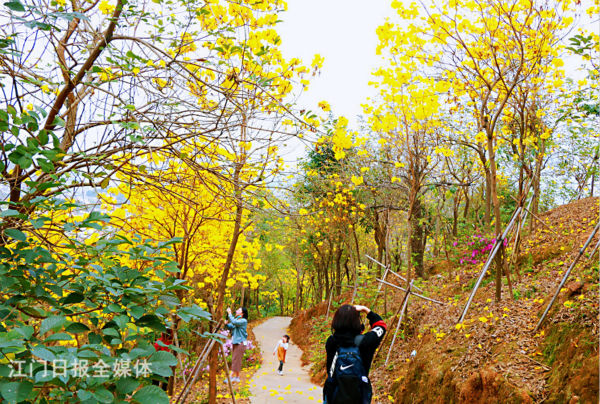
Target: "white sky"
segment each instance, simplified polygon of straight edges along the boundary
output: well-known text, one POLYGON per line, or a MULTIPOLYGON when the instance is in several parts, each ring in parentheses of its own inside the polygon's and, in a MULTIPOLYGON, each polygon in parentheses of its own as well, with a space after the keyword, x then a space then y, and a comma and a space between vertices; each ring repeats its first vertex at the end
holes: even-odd
MULTIPOLYGON (((391 0, 288 0, 288 11, 280 14, 281 23, 276 26, 282 40, 281 49, 286 58, 299 57, 305 65, 310 65, 315 54, 323 56, 325 60, 320 76, 312 77, 308 91, 302 93, 297 106, 314 111, 318 110, 317 103, 324 100, 330 103, 335 116, 343 115, 349 119, 351 127, 357 129, 357 118, 362 112, 361 104, 365 102, 367 97, 376 95, 376 91, 367 84, 373 79, 371 73, 382 64, 381 60, 375 53, 377 42, 376 28, 385 22, 387 16, 394 22, 398 22, 395 11, 391 6, 391 0)), ((301 143, 291 140, 281 151, 284 160, 294 166, 297 159, 305 155, 301 143)), ((600 27, 598 18, 586 19, 584 14, 583 26, 599 33, 600 27)), ((576 69, 580 61, 567 74, 577 77, 576 69)), ((586 5, 591 1, 587 0, 586 5)))
POLYGON ((367 84, 372 79, 371 73, 379 64, 375 51, 377 43, 376 28, 385 22, 386 17, 396 15, 389 0, 371 0, 367 1, 349 0, 288 0, 288 10, 279 16, 284 21, 276 26, 282 40, 281 50, 286 58, 299 57, 307 65, 311 64, 314 54, 319 54, 325 58, 321 75, 312 78, 309 90, 302 94, 299 101, 300 105, 314 111, 318 108, 317 102, 324 100, 329 102, 335 115, 344 115, 349 119, 351 124, 356 122, 356 116, 362 113, 360 104, 365 102, 367 97, 376 93, 367 84))

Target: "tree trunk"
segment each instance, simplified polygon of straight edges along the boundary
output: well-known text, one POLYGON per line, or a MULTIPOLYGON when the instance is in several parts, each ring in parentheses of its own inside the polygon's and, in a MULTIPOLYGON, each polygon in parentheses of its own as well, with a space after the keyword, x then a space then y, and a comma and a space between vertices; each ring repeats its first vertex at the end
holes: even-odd
POLYGON ((453 216, 452 235, 457 238, 458 232, 458 218, 459 212, 458 214, 459 208, 459 200, 455 195, 453 203, 453 216))
MULTIPOLYGON (((491 198, 493 203, 495 220, 495 234, 497 240, 501 235, 502 230, 501 225, 500 205, 497 193, 497 184, 496 177, 497 179, 495 156, 493 146, 493 133, 491 129, 486 127, 487 133, 487 143, 491 175, 489 180, 491 198)), ((503 254, 497 254, 496 263, 496 276, 495 283, 496 281, 495 300, 497 304, 501 301, 501 280, 504 263, 503 254)))
POLYGON ((463 213, 463 218, 466 219, 468 215, 470 204, 469 191, 469 187, 463 187, 464 191, 465 201, 465 205, 463 213))
MULTIPOLYGON (((433 254, 436 259, 439 255, 440 250, 440 246, 443 242, 443 241, 441 237, 441 216, 442 215, 438 214, 435 217, 435 234, 434 241, 433 254)), ((438 206, 438 207, 438 212, 440 212, 442 207, 438 206)))
POLYGON ((486 186, 485 195, 485 203, 484 224, 488 232, 491 228, 491 215, 492 193, 492 181, 490 171, 486 166, 485 173, 486 186))
POLYGON ((341 269, 341 260, 343 251, 340 245, 338 245, 338 249, 335 261, 335 278, 334 282, 335 288, 335 295, 340 295, 341 293, 341 287, 342 279, 341 281, 342 276, 341 269))
POLYGON ((259 286, 257 286, 256 291, 256 295, 255 293, 256 299, 255 304, 258 317, 262 316, 261 315, 260 309, 259 292, 259 286))
POLYGON ((424 252, 424 231, 422 222, 423 216, 423 208, 421 202, 418 198, 415 198, 412 215, 410 222, 411 234, 410 240, 411 256, 411 260, 415 270, 416 275, 426 279, 428 274, 425 273, 423 264, 424 252))
MULTIPOLYGON (((226 284, 233 261, 234 256, 240 234, 243 211, 242 196, 242 190, 239 181, 242 165, 241 163, 236 163, 233 179, 235 204, 236 208, 236 212, 234 222, 234 228, 222 274, 217 290, 217 301, 215 313, 215 318, 218 319, 222 318, 224 312, 223 308, 226 288, 226 284)), ((210 352, 209 361, 209 404, 216 404, 216 381, 219 350, 220 344, 216 344, 214 349, 210 352)))
POLYGON ((533 214, 531 218, 531 230, 534 231, 536 224, 533 215, 538 215, 539 211, 540 189, 541 173, 542 169, 544 152, 545 147, 545 143, 542 141, 540 148, 536 157, 535 167, 532 180, 533 194, 533 199, 531 207, 531 211, 533 214))

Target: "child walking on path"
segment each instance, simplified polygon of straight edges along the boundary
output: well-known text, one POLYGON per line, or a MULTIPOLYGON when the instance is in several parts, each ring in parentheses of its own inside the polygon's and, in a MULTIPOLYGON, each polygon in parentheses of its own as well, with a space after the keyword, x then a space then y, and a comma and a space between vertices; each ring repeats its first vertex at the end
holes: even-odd
POLYGON ((289 346, 289 341, 290 337, 286 333, 278 342, 273 352, 273 356, 277 352, 277 357, 279 361, 278 374, 283 376, 283 365, 285 362, 285 358, 287 350, 289 346))

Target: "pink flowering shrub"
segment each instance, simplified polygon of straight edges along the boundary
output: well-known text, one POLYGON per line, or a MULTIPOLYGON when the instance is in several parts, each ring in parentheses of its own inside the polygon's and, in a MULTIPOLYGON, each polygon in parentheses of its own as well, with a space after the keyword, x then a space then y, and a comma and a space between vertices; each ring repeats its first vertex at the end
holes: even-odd
MULTIPOLYGON (((476 234, 473 235, 464 242, 465 251, 459 261, 460 264, 476 264, 482 261, 485 261, 494 247, 496 241, 495 237, 490 239, 482 235, 476 234)), ((458 241, 454 241, 453 246, 457 247, 460 243, 458 241)), ((504 246, 507 246, 507 240, 504 240, 504 246)))

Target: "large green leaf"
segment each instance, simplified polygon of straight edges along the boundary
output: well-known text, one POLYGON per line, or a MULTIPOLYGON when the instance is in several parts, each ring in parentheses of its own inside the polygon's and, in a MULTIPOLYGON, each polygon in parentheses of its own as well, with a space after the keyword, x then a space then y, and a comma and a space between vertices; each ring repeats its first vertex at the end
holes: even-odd
POLYGON ((155 352, 149 359, 150 368, 152 372, 161 376, 168 377, 172 375, 172 371, 171 366, 175 366, 177 364, 177 360, 174 355, 168 352, 164 351, 155 352))
POLYGON ((87 325, 80 323, 73 323, 66 327, 65 331, 76 334, 89 331, 90 329, 87 325))
POLYGON ((116 383, 116 387, 118 392, 124 394, 129 394, 133 392, 140 384, 140 381, 137 380, 131 377, 126 377, 128 378, 122 378, 117 380, 116 383))
POLYGON ((104 403, 111 403, 114 401, 114 397, 112 393, 105 388, 102 387, 92 393, 93 395, 99 402, 104 403))
POLYGON ((66 304, 70 304, 79 303, 85 299, 83 298, 85 298, 83 294, 79 292, 73 292, 71 293, 65 297, 63 303, 66 304))
POLYGON ((33 355, 48 362, 51 362, 56 359, 55 355, 49 350, 45 347, 41 345, 38 345, 33 347, 31 351, 33 355))
POLYGON ((30 381, 22 380, 24 381, 6 383, 0 388, 0 392, 3 398, 9 403, 18 403, 27 399, 32 391, 33 385, 30 381))
POLYGON ((178 310, 177 314, 183 321, 188 322, 192 319, 200 320, 203 319, 210 319, 210 313, 201 309, 198 305, 194 304, 193 306, 188 307, 184 307, 178 310))
POLYGON ((7 209, 0 212, 0 217, 10 217, 19 216, 20 214, 17 210, 11 209, 7 209))
POLYGON ((67 321, 64 316, 51 316, 43 320, 40 327, 39 334, 42 335, 51 330, 57 330, 61 328, 67 321))
POLYGON ((145 386, 134 394, 132 398, 133 401, 142 404, 146 404, 150 403, 157 404, 169 404, 169 398, 166 393, 162 389, 157 386, 145 386))
POLYGON ((14 11, 18 11, 22 12, 26 11, 24 5, 20 2, 17 0, 12 0, 14 1, 6 2, 4 4, 5 6, 14 11))
POLYGON ((4 234, 16 240, 21 241, 26 241, 26 234, 21 231, 17 229, 4 229, 4 234))
POLYGON ((156 315, 152 314, 146 314, 134 322, 140 327, 148 327, 158 331, 164 332, 166 328, 163 322, 156 315))

